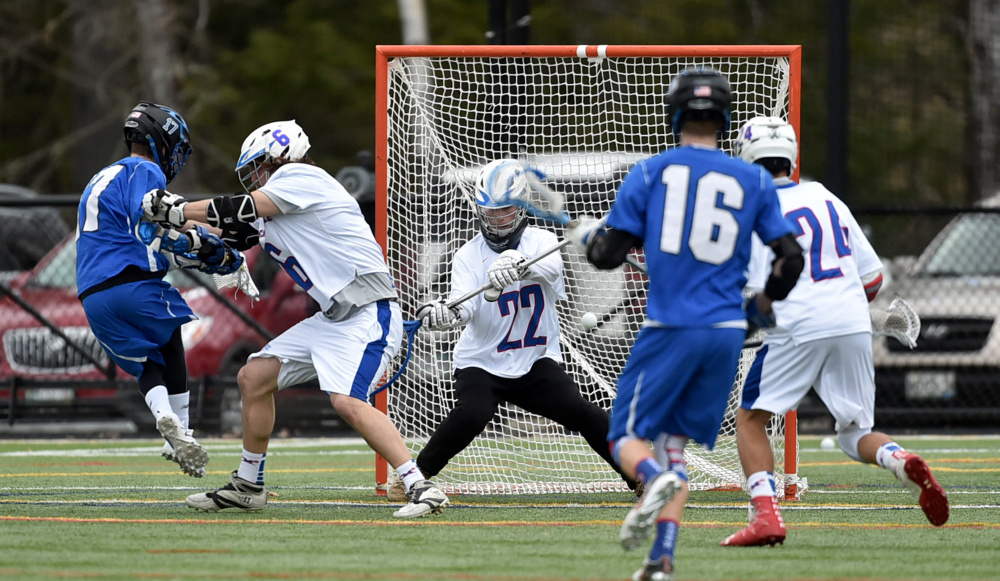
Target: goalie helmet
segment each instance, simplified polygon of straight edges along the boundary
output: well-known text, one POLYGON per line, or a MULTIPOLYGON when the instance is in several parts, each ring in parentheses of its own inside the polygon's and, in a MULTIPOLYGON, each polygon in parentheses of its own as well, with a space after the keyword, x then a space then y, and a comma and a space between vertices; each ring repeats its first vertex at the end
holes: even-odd
POLYGON ((236 171, 243 186, 248 193, 260 188, 269 178, 270 171, 261 171, 261 165, 278 160, 297 161, 305 157, 310 147, 309 139, 302 128, 293 120, 268 123, 254 130, 243 142, 240 156, 236 165, 236 171))
POLYGON ((476 183, 474 199, 479 220, 480 229, 489 247, 497 253, 516 248, 527 225, 525 208, 509 203, 510 198, 523 195, 528 187, 523 166, 515 160, 501 159, 489 163, 481 170, 476 183))
POLYGON ((786 160, 791 164, 787 173, 791 173, 795 170, 798 154, 798 148, 796 135, 793 127, 782 119, 778 117, 770 117, 758 116, 747 121, 741 128, 735 144, 735 152, 738 157, 750 163, 754 163, 767 158, 776 158, 786 160))
POLYGON ((192 151, 188 127, 181 115, 168 107, 147 102, 139 102, 126 118, 124 125, 124 139, 126 147, 131 151, 131 143, 140 143, 148 145, 151 149, 154 160, 164 173, 167 184, 179 173, 192 151))
POLYGON ((692 68, 680 72, 671 82, 667 97, 667 113, 675 136, 679 137, 685 122, 689 120, 704 121, 717 119, 723 122, 722 132, 728 131, 730 124, 732 95, 729 81, 719 72, 709 68, 692 68))

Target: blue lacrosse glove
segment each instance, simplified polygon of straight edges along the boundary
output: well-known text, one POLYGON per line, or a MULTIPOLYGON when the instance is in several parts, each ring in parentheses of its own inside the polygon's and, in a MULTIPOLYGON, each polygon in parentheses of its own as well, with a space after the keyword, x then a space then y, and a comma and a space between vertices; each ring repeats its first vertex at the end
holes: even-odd
POLYGON ((770 328, 776 326, 776 319, 772 309, 771 313, 767 314, 760 312, 756 300, 756 292, 743 300, 743 309, 746 319, 749 324, 748 335, 752 334, 762 328, 770 328))
POLYGON ((179 257, 196 260, 199 264, 195 266, 198 270, 211 274, 229 274, 239 269, 243 262, 244 258, 240 252, 228 247, 221 238, 211 233, 202 226, 197 226, 193 229, 198 242, 195 252, 180 253, 179 257))

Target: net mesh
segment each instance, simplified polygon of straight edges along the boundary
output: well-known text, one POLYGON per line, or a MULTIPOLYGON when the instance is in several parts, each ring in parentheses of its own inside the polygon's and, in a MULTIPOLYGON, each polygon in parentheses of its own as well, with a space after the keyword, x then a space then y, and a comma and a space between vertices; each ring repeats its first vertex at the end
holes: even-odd
MULTIPOLYGON (((790 87, 789 60, 785 57, 646 57, 576 58, 399 57, 388 60, 387 163, 387 258, 401 294, 404 318, 412 318, 418 306, 449 293, 452 254, 479 231, 469 199, 479 168, 497 157, 515 157, 545 173, 546 185, 562 193, 570 216, 606 214, 616 189, 634 162, 676 145, 666 117, 665 91, 675 73, 692 66, 711 66, 729 77, 734 95, 731 127, 721 145, 730 152, 739 125, 756 115, 788 117, 790 87)), ((626 490, 622 481, 581 438, 548 420, 503 403, 482 434, 434 479, 446 491, 462 493, 546 492, 626 490)), ((557 305, 562 325, 564 361, 586 398, 608 410, 613 403, 616 381, 642 322, 645 302, 645 276, 630 266, 611 271, 596 271, 574 247, 562 249, 568 300, 557 305), (599 326, 585 331, 578 321, 589 311, 597 315, 599 326)), ((387 411, 415 455, 455 404, 451 378, 451 352, 460 331, 432 332, 422 329, 415 337, 408 369, 387 392, 387 411)), ((743 379, 755 352, 749 347, 743 352, 723 430, 712 453, 692 444, 687 451, 692 488, 738 487, 744 484, 736 452, 734 416, 743 379)), ((769 427, 780 479, 785 452, 782 418, 776 418, 769 427)), ((532 224, 563 235, 562 227, 532 220, 532 224)))

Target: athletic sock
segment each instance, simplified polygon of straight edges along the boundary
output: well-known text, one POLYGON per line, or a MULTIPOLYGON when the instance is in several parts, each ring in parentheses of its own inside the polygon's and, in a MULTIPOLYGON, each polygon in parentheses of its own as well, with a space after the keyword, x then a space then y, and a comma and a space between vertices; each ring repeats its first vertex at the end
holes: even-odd
POLYGON ((638 481, 644 483, 644 484, 651 481, 658 475, 665 471, 663 468, 655 458, 651 457, 647 457, 638 463, 635 469, 638 481))
POLYGON ((774 478, 773 473, 769 471, 760 471, 747 476, 747 487, 752 498, 767 496, 777 497, 776 488, 776 484, 774 478))
POLYGON ((665 446, 669 462, 669 470, 674 471, 684 482, 688 481, 688 474, 686 468, 686 461, 684 455, 684 450, 689 439, 684 436, 670 436, 666 439, 665 446))
POLYGON ((252 453, 243 448, 241 462, 238 471, 237 476, 252 483, 259 485, 264 485, 264 468, 266 457, 266 453, 260 454, 252 453))
POLYGON ((404 484, 407 493, 415 483, 425 478, 416 463, 415 460, 411 459, 396 469, 397 474, 404 484))
POLYGON ((169 394, 168 397, 170 406, 174 413, 178 416, 181 421, 182 425, 185 429, 189 428, 190 417, 189 413, 190 403, 190 392, 185 392, 178 394, 169 394))
POLYGON ((876 461, 878 465, 891 471, 895 471, 895 467, 901 462, 904 461, 904 457, 906 453, 904 449, 895 442, 891 441, 880 446, 876 453, 876 461))
POLYGON ((152 388, 145 394, 144 398, 155 419, 158 420, 166 414, 173 413, 167 390, 165 386, 160 385, 152 388))
POLYGON ((663 557, 667 557, 671 564, 671 571, 674 555, 674 551, 679 530, 679 523, 671 519, 659 520, 656 523, 656 536, 649 555, 649 561, 656 561, 663 557))

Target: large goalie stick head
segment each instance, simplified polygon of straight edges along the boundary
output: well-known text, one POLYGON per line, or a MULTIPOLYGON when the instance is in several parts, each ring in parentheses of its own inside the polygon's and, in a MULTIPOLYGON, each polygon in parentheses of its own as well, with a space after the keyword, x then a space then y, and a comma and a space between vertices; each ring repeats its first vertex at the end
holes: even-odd
POLYGON ((893 299, 888 308, 884 310, 875 308, 870 309, 873 331, 876 336, 889 336, 895 338, 911 349, 915 348, 921 327, 921 322, 918 315, 907 302, 898 296, 893 299))

